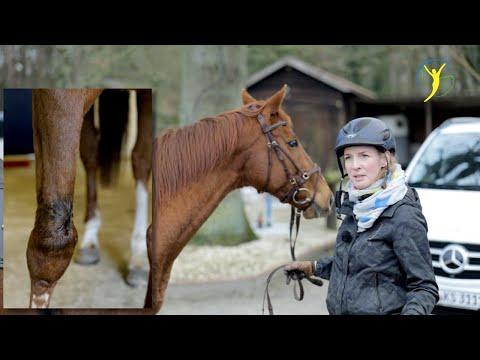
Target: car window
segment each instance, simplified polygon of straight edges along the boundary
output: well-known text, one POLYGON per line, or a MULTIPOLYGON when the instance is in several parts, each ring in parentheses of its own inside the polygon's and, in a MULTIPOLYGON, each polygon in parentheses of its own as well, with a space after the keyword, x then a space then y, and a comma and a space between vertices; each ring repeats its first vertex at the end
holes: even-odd
POLYGON ((470 133, 439 133, 422 153, 409 178, 409 184, 418 187, 456 189, 476 190, 480 190, 480 132, 474 132, 470 133))

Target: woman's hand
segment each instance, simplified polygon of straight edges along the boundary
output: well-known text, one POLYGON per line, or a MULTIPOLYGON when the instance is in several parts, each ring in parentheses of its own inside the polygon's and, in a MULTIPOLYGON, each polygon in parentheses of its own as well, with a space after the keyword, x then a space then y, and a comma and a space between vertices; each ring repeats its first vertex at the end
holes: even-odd
POLYGON ((304 273, 306 277, 310 277, 313 276, 315 270, 314 267, 314 262, 312 261, 294 261, 294 262, 287 264, 284 268, 285 272, 288 274, 289 272, 296 271, 300 271, 304 273))

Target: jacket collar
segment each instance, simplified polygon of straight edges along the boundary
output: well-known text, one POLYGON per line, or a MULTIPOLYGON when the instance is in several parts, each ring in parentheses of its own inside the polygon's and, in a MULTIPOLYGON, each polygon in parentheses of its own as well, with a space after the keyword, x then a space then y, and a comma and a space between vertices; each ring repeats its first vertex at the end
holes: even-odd
POLYGON ((393 217, 393 216, 395 212, 398 207, 404 204, 409 204, 416 207, 419 206, 418 201, 412 190, 409 186, 408 190, 403 199, 385 209, 381 215, 378 217, 384 217, 389 218, 393 217))

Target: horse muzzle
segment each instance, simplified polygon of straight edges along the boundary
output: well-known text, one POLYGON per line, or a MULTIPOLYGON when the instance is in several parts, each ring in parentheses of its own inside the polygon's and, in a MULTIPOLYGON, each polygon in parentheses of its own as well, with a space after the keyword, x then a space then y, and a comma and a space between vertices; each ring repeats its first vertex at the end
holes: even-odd
POLYGON ((323 208, 322 207, 316 200, 312 202, 310 206, 309 206, 303 210, 303 215, 305 219, 309 219, 320 218, 325 217, 329 215, 333 207, 334 202, 334 198, 332 195, 329 200, 329 204, 327 209, 323 208))

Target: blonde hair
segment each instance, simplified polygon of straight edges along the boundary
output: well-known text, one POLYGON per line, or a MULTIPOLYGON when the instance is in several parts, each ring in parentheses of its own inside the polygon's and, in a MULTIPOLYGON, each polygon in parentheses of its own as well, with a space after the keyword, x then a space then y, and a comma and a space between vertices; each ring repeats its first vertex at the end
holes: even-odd
POLYGON ((387 167, 383 168, 382 166, 382 176, 380 177, 384 177, 386 175, 387 171, 394 172, 396 168, 398 161, 393 153, 389 151, 381 152, 381 151, 377 149, 378 150, 380 154, 384 154, 386 158, 387 162, 387 167))

